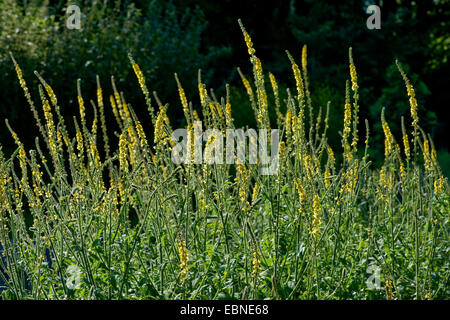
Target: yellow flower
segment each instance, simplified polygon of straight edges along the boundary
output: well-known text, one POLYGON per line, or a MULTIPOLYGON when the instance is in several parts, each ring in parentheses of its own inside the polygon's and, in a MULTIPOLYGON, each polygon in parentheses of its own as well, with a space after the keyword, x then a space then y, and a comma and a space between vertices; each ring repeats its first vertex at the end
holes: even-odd
POLYGON ((444 189, 444 178, 442 177, 440 177, 434 181, 434 193, 436 196, 442 193, 443 193, 444 189))
POLYGON ((206 103, 207 95, 207 91, 204 84, 200 83, 199 82, 198 87, 199 93, 201 105, 205 105, 206 103))
POLYGON ((186 277, 188 273, 189 269, 188 263, 189 259, 188 255, 188 251, 186 247, 186 242, 183 240, 178 243, 178 249, 180 261, 180 269, 181 269, 180 273, 180 277, 184 280, 186 277))
POLYGON ((352 85, 352 90, 355 91, 358 89, 357 78, 356 68, 355 65, 352 64, 349 66, 351 79, 352 85))
POLYGON ((175 74, 175 77, 177 82, 179 94, 182 105, 183 111, 188 122, 189 124, 190 118, 189 106, 183 87, 182 89, 181 84, 178 78, 177 74, 175 74))
POLYGON ((122 125, 116 104, 114 97, 111 95, 109 98, 111 106, 114 116, 116 120, 120 127, 122 125))
POLYGON ((119 142, 119 159, 120 167, 123 171, 128 172, 127 150, 127 145, 128 143, 127 138, 125 133, 123 133, 120 135, 119 142))
POLYGON ((312 223, 313 227, 311 233, 313 236, 317 236, 320 230, 321 223, 321 219, 320 214, 321 208, 320 199, 318 195, 315 195, 313 199, 313 221, 312 223))
POLYGON ((330 179, 330 173, 328 169, 327 169, 324 174, 324 180, 325 186, 327 189, 330 185, 331 184, 330 179))
POLYGON ((136 126, 136 131, 139 137, 140 141, 141 148, 142 147, 144 147, 148 145, 145 133, 141 124, 139 121, 137 121, 136 126))
POLYGON ((306 71, 307 67, 307 47, 305 44, 302 49, 302 68, 304 72, 306 71))
POLYGON ((328 159, 329 159, 330 167, 331 167, 333 171, 334 170, 335 160, 334 152, 333 151, 331 147, 327 147, 328 159))
POLYGON ((78 131, 76 132, 77 148, 78 152, 79 150, 80 157, 82 157, 84 148, 83 139, 83 137, 80 131, 78 131))
POLYGON ((393 285, 392 281, 388 280, 386 280, 385 283, 386 299, 389 300, 393 300, 395 295, 393 291, 393 285))
POLYGON ((80 82, 80 80, 78 80, 77 83, 77 91, 78 93, 77 98, 79 106, 79 110, 82 124, 85 125, 86 120, 85 119, 85 108, 84 101, 81 95, 80 82))
POLYGON ((410 105, 410 110, 413 121, 413 126, 416 127, 418 123, 417 107, 418 107, 417 101, 415 97, 415 93, 414 89, 412 85, 408 83, 406 86, 408 95, 411 98, 409 99, 410 105))
POLYGON ((406 177, 406 171, 404 166, 402 161, 401 163, 400 161, 400 177, 403 179, 407 178, 406 177))
POLYGON ((430 153, 429 141, 427 140, 425 140, 423 145, 424 149, 423 154, 424 161, 424 165, 426 169, 426 170, 430 171, 432 170, 432 166, 431 162, 430 153))
POLYGON ((255 204, 258 194, 259 190, 259 186, 257 182, 255 182, 255 183, 252 194, 252 204, 255 204))
POLYGON ((157 117, 156 124, 155 122, 154 137, 154 143, 163 142, 164 145, 163 139, 167 136, 167 135, 165 131, 164 130, 164 118, 165 114, 164 109, 161 109, 157 117))
POLYGON ((351 130, 350 125, 351 127, 351 105, 348 103, 346 103, 344 107, 344 124, 343 135, 343 139, 346 143, 351 130))
POLYGON ((145 83, 145 78, 138 64, 136 63, 132 63, 132 67, 138 80, 140 87, 144 94, 148 94, 148 90, 145 83))
POLYGON ((252 268, 252 277, 256 280, 258 277, 260 273, 261 269, 261 264, 260 255, 258 251, 254 251, 253 253, 252 268))
POLYGON ((228 101, 225 106, 225 110, 227 115, 226 122, 227 120, 227 125, 231 125, 230 124, 234 119, 232 117, 231 109, 231 105, 228 101))
POLYGON ((208 139, 205 146, 204 157, 204 159, 205 163, 209 164, 213 163, 213 153, 212 155, 213 148, 214 147, 210 145, 215 141, 215 136, 213 135, 211 135, 208 139))
POLYGON ((302 203, 305 199, 305 191, 301 182, 299 178, 295 178, 294 181, 294 183, 296 187, 300 202, 302 203))
POLYGON ((393 148, 394 143, 394 139, 389 127, 385 119, 384 114, 384 107, 382 110, 381 121, 382 119, 382 126, 385 136, 385 155, 386 159, 391 153, 393 148))
MULTIPOLYGON (((413 86, 411 85, 409 80, 406 74, 403 70, 399 62, 397 60, 396 62, 397 66, 402 76, 406 86, 408 97, 409 95, 410 110, 411 116, 413 120, 412 123, 414 129, 413 133, 414 141, 415 143, 416 141, 418 126, 418 120, 419 122, 417 110, 418 106, 417 101, 415 97, 415 92, 413 86)), ((414 151, 416 151, 415 149, 414 147, 414 151)))
POLYGON ((91 142, 90 145, 90 149, 91 155, 93 158, 96 166, 99 167, 100 167, 100 157, 96 146, 95 143, 91 142))
POLYGON ((246 45, 247 46, 249 55, 252 56, 255 54, 255 49, 253 48, 253 44, 250 36, 245 29, 240 19, 238 21, 241 29, 244 36, 244 38, 246 45))
POLYGON ((303 79, 302 79, 300 70, 297 64, 295 63, 292 64, 292 68, 294 75, 294 77, 296 81, 296 86, 299 100, 304 97, 304 88, 303 79))
POLYGON ((235 180, 238 184, 238 188, 239 196, 241 202, 243 206, 243 210, 245 210, 248 208, 249 204, 247 200, 248 197, 249 179, 245 165, 241 164, 237 164, 237 175, 235 179, 235 180))
POLYGON ((57 104, 57 98, 52 89, 50 85, 46 85, 45 88, 45 89, 48 94, 53 105, 56 106, 57 104))
POLYGON ((406 156, 406 157, 408 161, 410 157, 410 147, 408 137, 409 136, 405 133, 403 136, 403 140, 405 156, 406 156))

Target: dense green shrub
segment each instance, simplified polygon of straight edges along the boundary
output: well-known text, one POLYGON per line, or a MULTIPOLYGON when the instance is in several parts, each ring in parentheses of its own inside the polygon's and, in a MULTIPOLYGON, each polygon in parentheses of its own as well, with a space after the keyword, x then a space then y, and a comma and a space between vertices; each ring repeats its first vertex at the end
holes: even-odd
MULTIPOLYGON (((185 87, 191 89, 196 87, 196 70, 206 65, 211 58, 218 54, 217 50, 203 55, 199 49, 202 32, 206 24, 200 10, 178 10, 172 2, 151 1, 146 3, 145 10, 136 8, 132 1, 117 2, 97 1, 74 1, 70 3, 79 5, 82 13, 80 30, 66 28, 65 2, 53 5, 40 1, 28 1, 26 5, 14 0, 0 1, 0 72, 3 76, 0 80, 0 94, 2 98, 0 105, 0 117, 10 119, 25 134, 29 129, 28 123, 17 121, 26 109, 26 103, 15 80, 14 70, 8 52, 12 51, 22 67, 25 76, 31 87, 35 88, 37 79, 33 75, 34 70, 39 71, 59 94, 63 113, 69 117, 74 115, 72 103, 76 101, 75 83, 78 78, 82 79, 81 86, 87 94, 95 93, 95 75, 98 74, 104 86, 110 87, 110 76, 114 75, 118 87, 127 93, 127 102, 134 104, 141 101, 141 95, 132 90, 129 65, 125 62, 130 51, 141 65, 151 91, 156 90, 161 98, 170 103, 175 103, 176 85, 173 76, 174 72, 178 73, 185 87)), ((2 130, 0 138, 5 138, 2 130)), ((30 137, 36 132, 31 130, 30 137)), ((207 79, 208 73, 202 76, 207 79)))

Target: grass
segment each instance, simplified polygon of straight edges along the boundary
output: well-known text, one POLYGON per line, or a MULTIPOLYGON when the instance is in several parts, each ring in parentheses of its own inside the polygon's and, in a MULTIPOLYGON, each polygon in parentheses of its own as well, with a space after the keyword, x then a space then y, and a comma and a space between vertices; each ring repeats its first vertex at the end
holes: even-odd
MULTIPOLYGON (((341 148, 333 150, 327 142, 329 108, 324 114, 318 113, 309 93, 306 50, 304 46, 300 67, 289 53, 296 89, 287 91, 288 100, 280 101, 275 76, 266 77, 249 36, 241 24, 253 68, 253 82, 242 77, 259 128, 279 128, 281 133, 279 168, 275 175, 261 175, 257 164, 174 164, 171 159, 173 129, 166 114, 167 105, 162 105, 156 95, 152 99, 138 65, 129 57, 150 115, 151 140, 147 138, 141 123, 112 80, 113 90, 105 105, 99 80, 96 101, 89 104, 96 114, 91 124, 87 122, 85 101, 78 87, 79 117, 73 119, 77 131, 70 134, 53 90, 38 73, 41 111, 37 109, 15 60, 17 74, 42 136, 33 150, 27 150, 11 126, 6 122, 18 149, 8 158, 0 151, 0 287, 2 299, 393 299, 449 299, 449 184, 439 168, 432 140, 420 128, 413 88, 398 63, 406 85, 405 98, 410 98, 411 116, 401 120, 404 134, 397 142, 382 114, 381 119, 385 136, 385 158, 382 168, 374 168, 368 155, 370 137, 368 121, 365 142, 359 141, 357 69, 349 52, 350 78, 347 85, 341 148), (112 133, 105 122, 105 112, 113 112, 120 131, 112 133), (277 123, 270 123, 269 109, 276 109, 277 123), (274 101, 268 101, 266 90, 272 90, 274 101)), ((189 130, 196 119, 201 119, 205 128, 227 129, 234 128, 229 95, 219 100, 209 93, 199 77, 199 102, 189 103, 178 79, 180 98, 189 130)))

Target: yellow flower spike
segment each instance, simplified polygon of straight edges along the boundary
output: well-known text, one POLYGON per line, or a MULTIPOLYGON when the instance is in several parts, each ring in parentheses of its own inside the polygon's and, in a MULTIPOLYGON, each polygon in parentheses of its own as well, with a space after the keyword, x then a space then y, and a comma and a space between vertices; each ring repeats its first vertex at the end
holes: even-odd
POLYGON ((334 171, 335 162, 335 158, 334 153, 331 147, 328 146, 327 148, 328 160, 330 164, 331 169, 334 171))
POLYGON ((76 133, 77 149, 79 153, 80 158, 82 158, 84 150, 83 136, 80 131, 77 131, 76 133))
POLYGON ((357 78, 356 67, 354 65, 350 65, 349 68, 350 68, 350 72, 352 85, 352 90, 355 91, 358 89, 357 78))
POLYGON ((48 85, 44 85, 46 86, 44 87, 47 93, 48 94, 53 105, 56 106, 57 104, 57 98, 53 90, 50 85, 46 84, 48 85))
POLYGON ((353 61, 352 50, 351 46, 349 49, 349 57, 350 65, 349 63, 350 74, 352 86, 352 90, 356 92, 358 88, 357 79, 357 75, 356 68, 353 61))
POLYGON ((344 107, 344 120, 343 139, 346 143, 351 131, 351 105, 348 103, 346 103, 344 107))
POLYGON ((205 105, 206 104, 207 92, 207 91, 204 84, 200 83, 199 82, 198 86, 200 101, 201 105, 205 105))
MULTIPOLYGON (((111 76, 111 83, 113 88, 113 92, 115 101, 115 105, 117 108, 118 115, 123 122, 125 126, 127 122, 127 118, 125 114, 124 113, 123 104, 124 106, 124 101, 122 101, 121 95, 117 89, 114 76, 111 76)), ((119 124, 122 129, 122 124, 120 121, 119 124)))
POLYGON ((300 70, 297 64, 293 63, 292 66, 292 68, 294 75, 296 83, 296 86, 298 94, 299 100, 304 97, 304 86, 300 70))
POLYGON ((91 155, 94 160, 95 166, 98 168, 100 168, 101 165, 100 158, 97 148, 95 144, 96 143, 91 142, 90 145, 90 149, 91 155))
POLYGON ((127 150, 128 141, 125 133, 123 133, 120 135, 119 142, 119 157, 120 169, 124 171, 124 172, 128 172, 127 150))
POLYGON ((164 130, 164 122, 165 112, 163 107, 158 114, 155 125, 154 134, 154 143, 156 144, 160 142, 163 142, 164 139, 167 135, 164 130))
POLYGON ((285 124, 286 136, 289 137, 292 130, 292 115, 290 110, 288 110, 286 114, 285 120, 285 124))
POLYGON ((416 153, 416 144, 418 133, 418 124, 419 120, 418 115, 418 105, 417 101, 415 97, 415 93, 414 89, 409 80, 406 74, 398 61, 399 60, 396 60, 396 64, 401 74, 405 84, 407 92, 408 97, 409 95, 410 110, 412 121, 413 131, 414 149, 414 153, 416 153))
POLYGON ((250 83, 247 78, 246 78, 242 72, 239 67, 237 69, 238 73, 245 88, 248 96, 251 103, 251 106, 254 113, 255 119, 259 118, 258 117, 258 111, 256 105, 255 99, 252 87, 250 83))
POLYGON ((134 165, 136 162, 136 157, 138 146, 136 135, 134 131, 133 126, 129 125, 127 129, 128 137, 129 141, 127 147, 128 147, 129 155, 129 163, 130 165, 134 165))
POLYGON ((404 149, 405 155, 407 159, 407 161, 409 161, 410 155, 410 148, 409 144, 408 135, 405 133, 402 138, 403 139, 404 149))
POLYGON ((141 90, 143 93, 152 118, 153 119, 154 110, 151 104, 151 101, 149 92, 145 82, 145 79, 144 75, 139 66, 134 60, 131 54, 128 54, 129 59, 132 65, 133 70, 138 80, 141 90))
POLYGON ((385 110, 383 107, 381 117, 383 131, 385 135, 385 155, 386 159, 391 153, 393 149, 394 143, 394 139, 389 127, 385 119, 384 110, 385 110))
POLYGON ((218 104, 215 105, 215 106, 217 113, 222 120, 224 117, 221 106, 218 104))
POLYGON ((290 53, 286 49, 286 53, 291 63, 292 72, 294 73, 295 82, 297 87, 298 100, 301 101, 305 95, 303 80, 301 71, 297 64, 295 63, 294 59, 290 53))
POLYGON ((136 131, 138 135, 140 142, 140 146, 143 148, 147 146, 148 144, 146 136, 143 128, 140 122, 138 120, 136 123, 136 131))
POLYGON ((307 68, 307 45, 304 45, 302 48, 302 70, 305 72, 307 68))
POLYGON ((269 79, 271 83, 272 88, 275 99, 275 105, 277 117, 278 126, 280 126, 280 125, 283 120, 283 115, 280 111, 280 105, 279 90, 277 82, 275 76, 271 73, 269 73, 269 79))
POLYGON ((232 117, 231 109, 231 105, 228 101, 225 106, 225 110, 227 115, 227 125, 229 125, 234 119, 232 117))
POLYGON ((102 89, 100 85, 100 80, 98 75, 96 76, 97 88, 97 102, 100 112, 100 117, 102 133, 106 158, 109 158, 110 147, 109 146, 109 139, 108 139, 106 123, 104 106, 102 89))
POLYGON ((271 73, 269 73, 269 77, 274 93, 275 96, 278 96, 278 84, 277 84, 275 76, 271 73))
POLYGON ((8 119, 5 119, 5 123, 11 134, 15 142, 15 143, 19 148, 18 154, 19 156, 19 161, 21 169, 22 174, 21 183, 21 190, 23 191, 25 186, 27 185, 28 177, 26 159, 26 153, 24 147, 22 143, 15 132, 11 127, 9 124, 8 119))
POLYGON ((255 49, 253 48, 253 44, 250 36, 243 25, 240 19, 239 18, 238 22, 244 36, 244 40, 248 49, 248 52, 250 56, 253 56, 255 53, 255 49))
POLYGON ((344 123, 343 134, 342 143, 344 150, 345 155, 347 156, 347 155, 350 151, 348 145, 347 147, 348 142, 348 138, 350 134, 351 130, 351 114, 350 93, 349 82, 347 79, 346 84, 345 95, 344 116, 344 123))
POLYGON ((424 165, 427 171, 431 171, 432 169, 432 167, 430 155, 430 150, 429 141, 427 140, 425 140, 423 144, 424 151, 423 149, 423 151, 424 165))
POLYGON ((324 183, 326 188, 328 188, 330 185, 331 184, 330 179, 330 174, 329 169, 327 169, 324 174, 324 183))
POLYGON ((439 178, 434 181, 434 192, 435 196, 437 196, 444 192, 444 183, 445 179, 441 176, 439 178))
POLYGON ((91 129, 91 132, 94 137, 94 139, 96 139, 97 133, 97 127, 98 119, 96 118, 94 118, 91 129))
POLYGON ((249 179, 246 167, 242 164, 237 164, 237 175, 235 180, 238 184, 238 191, 240 200, 243 206, 244 211, 248 209, 249 204, 247 200, 248 196, 248 189, 249 179))
POLYGON ((313 199, 313 221, 312 223, 313 227, 311 233, 314 236, 318 236, 319 232, 320 232, 321 220, 320 214, 321 210, 321 208, 320 199, 318 195, 315 195, 313 199))
MULTIPOLYGON (((244 75, 240 72, 241 79, 246 90, 248 95, 252 97, 253 97, 253 91, 249 81, 248 80, 244 75)), ((239 68, 238 71, 240 70, 239 68)))
POLYGON ((216 114, 215 110, 214 105, 211 101, 209 104, 209 108, 211 116, 213 120, 216 120, 216 114))
POLYGON ((259 190, 259 186, 257 182, 255 182, 252 193, 252 204, 255 204, 258 194, 259 190))
MULTIPOLYGON (((98 87, 97 90, 96 94, 97 92, 97 102, 98 106, 103 106, 103 98, 102 89, 99 85, 98 87)), ((98 80, 98 77, 97 78, 98 80)))
POLYGON ((267 95, 265 90, 264 81, 264 76, 261 61, 255 56, 253 60, 254 65, 255 75, 255 82, 257 86, 257 90, 256 90, 258 102, 259 107, 257 111, 257 120, 261 127, 265 127, 269 125, 268 122, 269 121, 268 114, 268 106, 267 95))
POLYGON ((86 116, 85 111, 86 113, 85 108, 84 101, 81 95, 81 91, 80 84, 81 80, 79 78, 77 81, 77 93, 78 93, 77 97, 79 108, 80 116, 81 120, 81 124, 84 125, 86 124, 86 120, 85 119, 86 116))
POLYGON ((188 273, 189 269, 188 262, 189 262, 188 249, 187 249, 185 240, 178 242, 178 248, 180 263, 180 270, 181 268, 180 275, 180 276, 183 281, 186 277, 188 273))
POLYGON ((57 150, 56 141, 57 137, 56 136, 56 130, 53 119, 53 116, 51 112, 50 102, 46 99, 44 99, 42 108, 43 108, 45 120, 46 120, 48 139, 50 149, 51 153, 54 158, 56 157, 57 150))
POLYGON ((258 251, 255 251, 254 253, 253 251, 252 269, 252 276, 255 280, 256 281, 260 273, 261 269, 261 264, 260 255, 258 251))
POLYGON ((306 194, 303 186, 299 178, 295 178, 294 181, 299 198, 300 203, 302 203, 306 198, 306 194))
POLYGON ((213 155, 212 153, 213 149, 209 147, 215 140, 215 136, 213 135, 211 135, 208 139, 205 146, 204 159, 205 163, 209 163, 208 164, 213 162, 213 155))
POLYGON ((400 176, 402 180, 403 178, 403 181, 406 177, 406 172, 403 162, 400 162, 400 176))
POLYGON ((191 120, 189 108, 189 105, 183 88, 182 87, 177 74, 175 73, 174 75, 177 83, 180 99, 182 106, 184 114, 188 123, 189 125, 191 121, 191 120))
POLYGON ((112 110, 115 117, 116 121, 120 128, 122 128, 122 122, 120 118, 120 117, 115 100, 115 98, 111 95, 109 98, 112 110))
POLYGON ((389 300, 393 300, 395 296, 394 292, 393 291, 393 285, 392 281, 388 280, 386 280, 385 283, 386 299, 389 300))
POLYGON ((43 126, 39 117, 39 115, 34 105, 34 103, 32 99, 24 78, 23 77, 23 73, 20 67, 16 61, 12 53, 10 51, 9 53, 15 67, 15 69, 17 76, 19 80, 19 83, 23 91, 32 112, 35 120, 40 132, 44 138, 45 136, 46 138, 45 130, 43 126))

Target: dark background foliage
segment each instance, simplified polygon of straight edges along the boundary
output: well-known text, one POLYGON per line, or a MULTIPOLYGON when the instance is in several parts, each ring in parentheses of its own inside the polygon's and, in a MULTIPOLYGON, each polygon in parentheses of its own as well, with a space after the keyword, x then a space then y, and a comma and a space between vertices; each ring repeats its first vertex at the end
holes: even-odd
MULTIPOLYGON (((104 1, 71 1, 80 5, 82 16, 82 30, 70 30, 65 27, 65 13, 66 1, 24 1, 0 0, 0 118, 7 118, 28 144, 37 133, 31 115, 15 75, 8 51, 12 51, 22 68, 36 103, 38 99, 34 70, 38 70, 54 89, 64 110, 65 117, 77 114, 76 99, 76 79, 81 78, 84 98, 95 98, 95 75, 99 74, 105 91, 110 91, 110 76, 114 75, 121 91, 142 117, 147 117, 142 97, 126 54, 131 51, 145 74, 150 90, 156 90, 163 101, 169 103, 170 116, 175 122, 182 117, 173 73, 178 72, 189 99, 198 104, 197 89, 197 70, 201 67, 204 80, 219 96, 224 94, 224 83, 231 83, 233 115, 239 125, 252 124, 248 102, 236 71, 237 66, 250 75, 251 70, 247 53, 237 21, 240 17, 252 37, 258 57, 262 59, 264 70, 274 73, 282 88, 294 86, 289 62, 284 51, 288 49, 299 62, 301 46, 307 43, 309 58, 309 74, 315 113, 331 100, 331 142, 339 146, 339 133, 342 123, 345 82, 348 78, 348 48, 352 47, 361 90, 361 119, 367 118, 371 124, 373 155, 376 159, 382 151, 382 131, 379 125, 381 108, 386 107, 388 120, 395 137, 400 138, 400 116, 404 114, 406 122, 410 122, 408 101, 403 82, 393 62, 398 58, 405 67, 416 89, 422 126, 433 135, 441 165, 448 176, 450 169, 448 146, 449 125, 447 120, 450 30, 450 2, 446 0, 424 1, 371 1, 353 0, 334 2, 324 0, 286 1, 227 0, 215 1, 200 0, 104 1), (381 6, 381 30, 366 29, 367 8, 371 3, 381 6)), ((4 148, 12 150, 13 146, 7 130, 1 129, 0 140, 4 148)))

